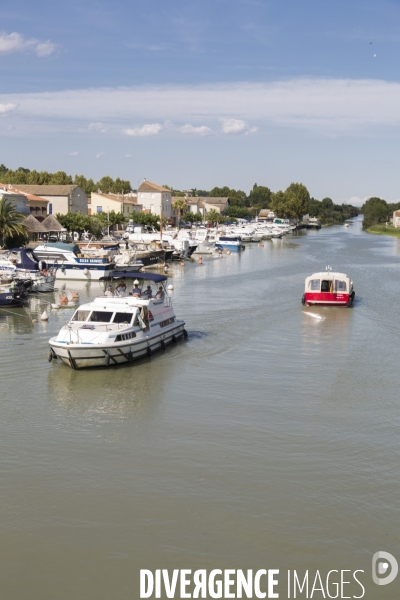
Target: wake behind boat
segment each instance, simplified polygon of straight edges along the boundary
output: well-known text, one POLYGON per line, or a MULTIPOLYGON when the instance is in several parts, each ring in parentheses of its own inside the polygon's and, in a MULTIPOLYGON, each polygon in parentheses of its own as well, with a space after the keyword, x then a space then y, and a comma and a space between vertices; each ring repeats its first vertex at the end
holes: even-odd
POLYGON ((91 302, 80 306, 66 325, 62 327, 58 335, 50 339, 49 361, 57 357, 73 369, 107 366, 127 363, 144 356, 151 356, 153 352, 160 349, 164 350, 167 344, 175 343, 179 339, 187 337, 184 321, 177 319, 174 313, 171 298, 166 294, 165 286, 166 276, 155 274, 129 273, 129 277, 137 277, 137 285, 141 280, 141 287, 136 286, 129 296, 120 284, 115 291, 120 295, 116 297, 110 287, 105 296, 96 298, 91 302), (150 284, 157 284, 158 290, 154 297, 150 284), (143 287, 146 280, 147 287, 143 287))

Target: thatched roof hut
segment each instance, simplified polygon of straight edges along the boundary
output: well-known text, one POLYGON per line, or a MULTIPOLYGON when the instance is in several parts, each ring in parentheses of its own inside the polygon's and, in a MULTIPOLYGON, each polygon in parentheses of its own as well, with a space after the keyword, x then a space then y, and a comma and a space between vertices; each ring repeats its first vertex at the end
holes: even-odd
POLYGON ((33 215, 29 215, 28 217, 24 219, 21 223, 23 225, 29 230, 30 234, 30 239, 35 241, 39 233, 48 233, 48 229, 43 226, 43 224, 38 221, 33 215))
POLYGON ((54 216, 54 215, 50 214, 45 218, 41 224, 45 227, 47 232, 58 232, 62 231, 63 227, 62 226, 59 222, 54 216))

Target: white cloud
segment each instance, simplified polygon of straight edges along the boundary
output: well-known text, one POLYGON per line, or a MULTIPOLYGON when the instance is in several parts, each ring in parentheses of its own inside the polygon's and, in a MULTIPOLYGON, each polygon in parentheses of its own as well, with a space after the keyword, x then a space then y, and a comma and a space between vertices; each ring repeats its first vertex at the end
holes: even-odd
POLYGON ((104 154, 105 156, 105 152, 100 152, 96 154, 95 157, 97 159, 101 158, 104 154))
POLYGON ((48 56, 56 50, 56 45, 49 41, 41 41, 33 38, 27 39, 20 33, 15 32, 8 34, 5 32, 0 32, 0 54, 6 54, 22 52, 32 52, 36 53, 38 57, 43 57, 48 56))
POLYGON ((127 158, 131 158, 132 156, 132 154, 126 154, 125 157, 127 158))
POLYGON ((15 104, 9 103, 7 104, 0 104, 0 114, 5 114, 11 111, 16 110, 14 109, 18 106, 15 104))
POLYGON ((138 136, 143 137, 156 135, 162 130, 163 126, 159 123, 154 123, 152 124, 146 124, 141 127, 139 127, 132 129, 123 129, 122 132, 124 135, 133 136, 138 136))
POLYGON ((93 122, 89 124, 87 128, 88 131, 93 132, 103 133, 107 131, 107 127, 105 127, 103 123, 99 122, 93 122))
POLYGON ((199 126, 197 127, 190 124, 186 124, 186 125, 179 127, 178 129, 181 133, 188 134, 193 134, 201 136, 207 136, 213 134, 213 133, 212 129, 206 126, 199 126))
POLYGON ((246 131, 247 127, 246 123, 242 120, 236 119, 230 119, 224 118, 221 119, 222 123, 222 129, 223 133, 228 134, 234 134, 243 133, 246 131))
POLYGON ((72 156, 77 156, 79 154, 76 150, 75 152, 70 152, 69 155, 72 156))
POLYGON ((258 127, 252 126, 254 127, 249 127, 245 121, 238 119, 233 119, 223 118, 219 120, 221 120, 222 124, 222 132, 225 134, 243 134, 247 135, 258 131, 258 127))
POLYGON ((312 79, 295 79, 266 84, 240 83, 191 86, 168 86, 125 88, 106 88, 18 94, 0 94, 0 103, 18 105, 18 126, 20 131, 25 119, 27 128, 32 131, 32 123, 38 130, 65 128, 65 123, 72 127, 84 127, 86 122, 109 123, 109 132, 120 132, 127 120, 148 123, 142 126, 123 130, 124 135, 137 136, 157 135, 161 130, 168 130, 167 123, 169 119, 183 127, 187 124, 201 120, 202 126, 212 128, 216 120, 221 120, 224 133, 254 133, 255 129, 246 124, 254 121, 265 130, 265 126, 278 126, 309 129, 323 135, 364 135, 383 127, 392 129, 400 126, 400 83, 378 80, 312 79))

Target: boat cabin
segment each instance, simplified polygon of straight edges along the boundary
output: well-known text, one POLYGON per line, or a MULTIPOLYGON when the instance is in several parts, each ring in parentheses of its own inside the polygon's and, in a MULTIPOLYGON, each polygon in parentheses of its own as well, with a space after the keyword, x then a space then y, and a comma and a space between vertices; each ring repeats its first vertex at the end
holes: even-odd
POLYGON ((334 305, 351 306, 355 295, 353 287, 353 282, 345 273, 335 272, 328 270, 327 271, 313 274, 305 279, 305 287, 302 301, 304 305, 310 305, 314 304, 325 305, 334 305))

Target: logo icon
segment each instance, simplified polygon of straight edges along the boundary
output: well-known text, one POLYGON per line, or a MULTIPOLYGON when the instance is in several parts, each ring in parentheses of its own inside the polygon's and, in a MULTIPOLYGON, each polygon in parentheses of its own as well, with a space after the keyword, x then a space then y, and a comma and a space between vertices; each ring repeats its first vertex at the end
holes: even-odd
POLYGON ((396 577, 398 573, 398 565, 397 561, 394 556, 387 552, 379 551, 374 554, 372 560, 372 577, 375 584, 380 585, 386 585, 392 582, 396 577))

